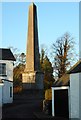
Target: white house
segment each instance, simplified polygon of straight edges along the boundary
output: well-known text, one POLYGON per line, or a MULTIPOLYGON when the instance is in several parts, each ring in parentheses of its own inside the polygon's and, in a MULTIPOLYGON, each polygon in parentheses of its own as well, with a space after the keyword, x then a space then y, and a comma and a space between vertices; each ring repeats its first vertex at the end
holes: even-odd
POLYGON ((70 113, 68 114, 70 114, 70 118, 75 118, 81 120, 81 60, 79 60, 70 70, 68 73, 70 74, 70 107, 69 105, 70 109, 70 113))
POLYGON ((0 105, 1 105, 5 103, 12 103, 13 99, 13 64, 15 60, 15 59, 10 49, 0 48, 0 105))
POLYGON ((55 116, 59 116, 73 118, 81 120, 81 60, 80 60, 67 72, 68 73, 63 76, 62 77, 59 82, 58 80, 55 84, 55 85, 52 86, 52 115, 55 116))
POLYGON ((3 83, 0 79, 0 108, 2 105, 2 91, 3 83))

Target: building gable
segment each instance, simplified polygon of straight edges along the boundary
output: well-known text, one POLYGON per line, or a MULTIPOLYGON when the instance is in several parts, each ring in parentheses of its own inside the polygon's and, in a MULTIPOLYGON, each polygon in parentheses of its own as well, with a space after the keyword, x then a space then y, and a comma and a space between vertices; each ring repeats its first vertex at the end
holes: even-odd
POLYGON ((68 74, 75 73, 80 73, 81 71, 81 60, 80 60, 67 72, 68 74))
POLYGON ((16 60, 13 54, 10 49, 2 48, 0 48, 0 60, 8 60, 15 61, 16 60))

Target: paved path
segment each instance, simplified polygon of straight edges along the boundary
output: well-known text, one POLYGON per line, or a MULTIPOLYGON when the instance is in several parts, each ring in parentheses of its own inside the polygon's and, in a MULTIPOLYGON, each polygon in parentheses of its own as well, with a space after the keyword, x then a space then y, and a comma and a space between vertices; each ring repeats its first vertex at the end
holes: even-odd
POLYGON ((25 120, 23 119, 27 120, 31 120, 29 119, 33 120, 37 120, 35 119, 40 120, 44 120, 42 119, 46 120, 44 119, 49 120, 62 120, 60 119, 64 120, 68 120, 66 119, 57 117, 53 117, 48 115, 45 115, 42 111, 42 106, 43 94, 42 96, 41 92, 37 91, 25 91, 20 94, 15 94, 14 97, 14 102, 11 104, 4 105, 3 107, 2 114, 3 112, 2 117, 3 119, 2 120, 6 119, 10 120, 9 119, 11 120, 16 119, 22 120, 20 119, 25 120))
POLYGON ((42 92, 36 91, 25 91, 20 94, 18 94, 14 95, 14 102, 12 104, 8 104, 3 106, 3 118, 7 118, 5 119, 10 118, 23 118, 21 119, 26 118, 34 118, 32 119, 36 118, 35 114, 33 113, 42 111, 42 103, 43 97, 41 93, 42 92))

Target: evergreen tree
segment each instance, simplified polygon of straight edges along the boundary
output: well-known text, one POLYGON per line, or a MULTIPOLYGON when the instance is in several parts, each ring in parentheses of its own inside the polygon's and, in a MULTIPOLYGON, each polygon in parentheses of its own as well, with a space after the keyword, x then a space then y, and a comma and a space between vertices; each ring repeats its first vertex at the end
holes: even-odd
POLYGON ((41 69, 44 73, 44 88, 45 90, 49 88, 53 83, 54 82, 53 73, 53 69, 52 64, 49 59, 45 53, 44 49, 42 49, 41 52, 40 59, 41 69))

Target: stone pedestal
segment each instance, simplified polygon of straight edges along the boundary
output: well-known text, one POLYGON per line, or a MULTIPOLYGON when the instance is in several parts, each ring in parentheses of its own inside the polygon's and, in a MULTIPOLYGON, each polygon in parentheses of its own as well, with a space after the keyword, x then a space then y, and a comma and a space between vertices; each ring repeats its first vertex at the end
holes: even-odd
POLYGON ((34 71, 32 72, 24 72, 22 75, 22 76, 23 89, 40 89, 38 90, 43 89, 43 82, 44 74, 42 72, 38 72, 34 71))

